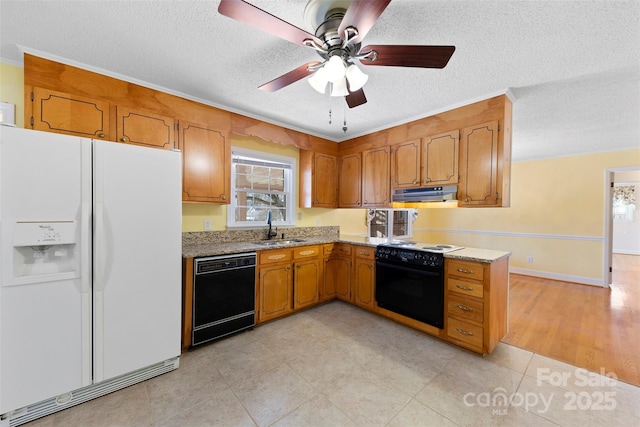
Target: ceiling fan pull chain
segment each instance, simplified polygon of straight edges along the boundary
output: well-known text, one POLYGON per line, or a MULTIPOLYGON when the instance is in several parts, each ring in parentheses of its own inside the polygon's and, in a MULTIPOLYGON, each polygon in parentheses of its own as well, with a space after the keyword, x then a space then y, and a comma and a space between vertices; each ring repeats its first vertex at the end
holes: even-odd
POLYGON ((344 120, 342 129, 344 133, 346 133, 348 129, 347 127, 346 116, 347 109, 345 105, 344 110, 344 120))
POLYGON ((331 82, 329 82, 329 88, 330 90, 328 91, 329 97, 328 95, 329 103, 329 123, 331 126, 332 122, 332 118, 331 99, 331 93, 333 89, 333 83, 331 82))

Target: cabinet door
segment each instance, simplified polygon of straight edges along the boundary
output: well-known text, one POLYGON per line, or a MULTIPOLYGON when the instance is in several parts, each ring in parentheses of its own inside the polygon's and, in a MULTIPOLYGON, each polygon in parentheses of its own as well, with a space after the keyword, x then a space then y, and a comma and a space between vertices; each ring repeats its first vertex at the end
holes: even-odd
POLYGON ((421 141, 417 139, 395 145, 392 149, 392 158, 391 162, 392 168, 391 172, 392 178, 392 188, 404 188, 417 187, 420 183, 420 153, 421 141))
POLYGON ((361 192, 362 188, 361 181, 361 155, 357 153, 341 157, 339 167, 339 199, 338 201, 339 207, 348 208, 361 207, 361 192))
POLYGON ((258 318, 260 322, 281 316, 291 312, 292 288, 292 281, 291 264, 288 263, 284 264, 276 264, 260 268, 259 273, 260 307, 258 318))
POLYGON ((389 205, 390 201, 390 148, 388 146, 369 150, 363 152, 363 161, 362 196, 363 207, 385 207, 389 205))
POLYGON ((318 207, 333 208, 337 207, 337 190, 338 186, 337 163, 337 157, 326 154, 315 153, 313 170, 312 174, 313 178, 312 192, 313 196, 313 207, 318 207))
POLYGON ((346 301, 350 301, 351 275, 351 259, 345 257, 331 256, 325 264, 325 274, 324 279, 325 293, 328 295, 327 300, 334 296, 346 301))
POLYGON ((133 110, 125 107, 117 106, 117 119, 116 123, 117 139, 120 142, 156 148, 169 149, 174 149, 174 129, 175 123, 173 118, 152 113, 133 110))
POLYGON ((374 273, 375 269, 374 262, 370 260, 364 259, 356 258, 355 263, 354 300, 357 305, 370 309, 374 309, 374 295, 375 277, 374 273))
POLYGON ((430 186, 455 185, 458 183, 459 141, 460 132, 457 130, 440 134, 424 138, 422 144, 422 184, 430 186))
POLYGON ((108 102, 60 92, 34 87, 32 94, 33 105, 32 128, 36 130, 59 133, 89 138, 109 140, 109 125, 110 111, 108 102))
POLYGON ((462 134, 460 146, 460 180, 458 190, 459 206, 497 206, 498 195, 497 180, 498 158, 498 121, 492 121, 462 129, 462 134))
POLYGON ((183 121, 180 121, 178 145, 183 157, 183 201, 206 202, 228 204, 230 200, 230 166, 231 157, 229 139, 226 131, 220 131, 206 126, 183 121))
POLYGON ((320 270, 320 261, 316 258, 306 260, 296 261, 294 264, 293 278, 294 288, 293 292, 294 296, 294 309, 298 309, 304 307, 312 305, 318 302, 319 294, 320 270))

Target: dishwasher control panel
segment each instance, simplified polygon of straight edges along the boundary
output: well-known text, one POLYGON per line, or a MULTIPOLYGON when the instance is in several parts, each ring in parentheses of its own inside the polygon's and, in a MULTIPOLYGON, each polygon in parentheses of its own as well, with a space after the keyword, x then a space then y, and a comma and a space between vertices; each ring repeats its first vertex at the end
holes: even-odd
POLYGON ((201 258, 197 258, 194 260, 195 264, 195 273, 196 275, 231 269, 252 267, 256 265, 256 253, 244 253, 242 254, 237 254, 211 257, 201 258))

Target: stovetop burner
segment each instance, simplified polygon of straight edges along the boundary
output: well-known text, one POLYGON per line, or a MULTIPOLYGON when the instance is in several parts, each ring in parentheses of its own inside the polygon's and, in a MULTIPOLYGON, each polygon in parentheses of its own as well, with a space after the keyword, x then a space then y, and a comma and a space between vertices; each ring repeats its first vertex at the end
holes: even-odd
POLYGON ((445 253, 461 249, 463 249, 463 247, 451 245, 409 241, 399 241, 397 240, 386 243, 381 244, 378 246, 394 247, 406 249, 410 249, 418 251, 423 251, 437 253, 445 253))

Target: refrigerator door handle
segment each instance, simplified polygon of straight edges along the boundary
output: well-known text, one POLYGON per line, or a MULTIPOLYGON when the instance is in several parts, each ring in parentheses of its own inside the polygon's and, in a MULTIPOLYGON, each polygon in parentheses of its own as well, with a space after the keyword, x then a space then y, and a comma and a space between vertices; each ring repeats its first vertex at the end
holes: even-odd
POLYGON ((106 246, 104 228, 104 204, 99 202, 95 204, 94 216, 95 214, 94 239, 94 292, 104 291, 106 279, 106 246))
POLYGON ((80 257, 80 261, 81 269, 80 273, 81 277, 81 293, 90 293, 91 291, 92 278, 91 265, 91 259, 90 259, 92 251, 91 246, 91 230, 90 226, 91 224, 90 211, 91 207, 89 202, 82 202, 81 207, 81 215, 80 246, 81 250, 80 257))

